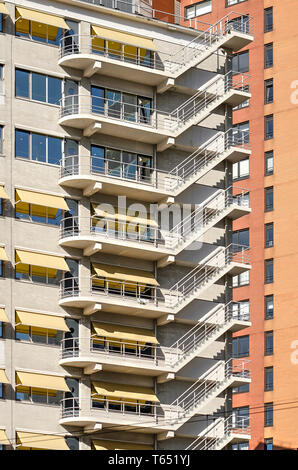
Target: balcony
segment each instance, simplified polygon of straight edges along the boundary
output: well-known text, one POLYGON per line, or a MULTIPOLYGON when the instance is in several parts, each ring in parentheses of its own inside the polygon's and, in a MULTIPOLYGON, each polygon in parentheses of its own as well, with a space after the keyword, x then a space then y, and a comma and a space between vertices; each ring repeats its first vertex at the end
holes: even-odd
POLYGON ((156 261, 170 255, 176 256, 182 251, 188 248, 194 240, 198 240, 204 233, 220 221, 227 217, 234 220, 250 213, 251 209, 248 206, 247 191, 231 187, 226 190, 219 190, 172 228, 168 230, 169 221, 164 221, 165 228, 158 226, 157 222, 149 218, 142 218, 126 216, 120 216, 120 214, 108 215, 105 211, 103 216, 83 217, 69 217, 62 220, 60 226, 60 246, 82 249, 87 254, 96 245, 98 251, 125 256, 156 261), (238 191, 237 197, 233 195, 232 191, 238 191))
MULTIPOLYGON (((119 330, 118 335, 127 337, 127 331, 119 326, 111 324, 99 324, 92 322, 94 329, 96 333, 90 337, 66 338, 61 342, 60 361, 60 366, 79 367, 91 372, 99 369, 93 366, 100 365, 100 369, 115 372, 157 376, 167 373, 176 373, 197 356, 206 348, 229 330, 234 332, 239 331, 250 326, 249 313, 242 305, 236 302, 230 302, 227 306, 220 305, 201 323, 197 324, 178 340, 169 347, 162 347, 155 338, 145 337, 143 332, 133 332, 130 340, 117 338, 117 331, 114 333, 115 328, 119 330), (106 332, 106 337, 100 335, 106 332), (138 342, 133 338, 137 336, 138 342)), ((237 360, 233 363, 241 366, 241 370, 245 369, 246 360, 237 360)))
POLYGON ((248 157, 251 153, 248 136, 244 133, 233 135, 233 129, 230 129, 223 134, 217 135, 201 147, 197 149, 182 162, 168 172, 149 166, 147 160, 141 165, 135 162, 115 161, 103 157, 76 155, 65 156, 60 162, 60 177, 59 182, 61 186, 77 188, 85 191, 92 185, 97 185, 103 193, 125 195, 134 200, 157 202, 169 196, 177 196, 221 162, 225 160, 236 162, 248 157))
MULTIPOLYGON (((231 12, 219 21, 213 25, 194 19, 188 19, 182 18, 177 15, 167 14, 150 9, 150 13, 166 16, 168 21, 176 23, 182 20, 184 26, 191 25, 199 30, 197 36, 176 52, 171 54, 154 50, 156 48, 151 38, 143 38, 117 31, 117 33, 105 28, 100 28, 93 26, 94 34, 89 36, 76 35, 64 37, 60 42, 59 65, 80 69, 84 71, 84 76, 89 77, 96 73, 102 73, 106 75, 121 78, 124 72, 129 80, 158 87, 158 91, 163 92, 168 88, 167 79, 173 79, 170 86, 174 86, 174 80, 191 68, 196 66, 210 55, 222 47, 235 51, 243 48, 253 40, 252 31, 252 18, 246 15, 238 16, 235 12, 231 12), (144 54, 146 46, 151 41, 151 51, 149 45, 144 54), (142 54, 135 50, 139 46, 142 54), (128 39, 133 38, 131 43, 128 39), (128 48, 127 44, 132 44, 128 48)), ((147 9, 142 8, 142 16, 147 9)), ((119 1, 117 1, 117 7, 119 11, 119 1)), ((128 7, 132 7, 131 2, 128 7)))
POLYGON ((182 134, 193 125, 197 125, 217 108, 226 103, 233 107, 240 104, 252 96, 246 90, 248 75, 229 72, 225 75, 218 75, 208 82, 208 85, 175 109, 170 114, 150 107, 150 99, 144 99, 141 105, 132 103, 138 98, 134 95, 125 98, 119 94, 117 101, 111 97, 104 97, 104 90, 100 90, 101 96, 85 95, 74 95, 64 96, 60 101, 60 112, 59 125, 83 129, 83 135, 89 137, 97 132, 152 144, 159 144, 160 151, 174 144, 175 138, 182 134))

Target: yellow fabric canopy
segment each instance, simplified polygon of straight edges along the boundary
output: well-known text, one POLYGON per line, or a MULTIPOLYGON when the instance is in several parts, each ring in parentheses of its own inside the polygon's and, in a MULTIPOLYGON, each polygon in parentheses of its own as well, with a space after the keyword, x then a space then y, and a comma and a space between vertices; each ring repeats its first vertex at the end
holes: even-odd
POLYGON ((131 327, 119 325, 115 325, 96 322, 91 322, 97 335, 100 336, 111 338, 121 339, 145 343, 158 344, 158 341, 152 331, 145 329, 131 327))
POLYGON ((4 188, 4 186, 0 185, 0 198, 3 199, 9 199, 9 198, 4 188))
POLYGON ((137 224, 146 225, 148 225, 154 227, 158 227, 158 223, 153 219, 136 216, 130 216, 125 214, 121 214, 116 211, 114 212, 110 212, 106 210, 101 209, 99 204, 92 203, 92 207, 96 216, 102 217, 113 220, 117 220, 129 223, 130 222, 137 224))
POLYGON ((137 387, 133 385, 128 385, 118 384, 103 382, 93 382, 92 384, 95 390, 98 395, 110 397, 119 397, 123 399, 127 399, 140 400, 154 402, 160 402, 152 389, 144 387, 137 387))
POLYGON ((56 196, 30 191, 17 189, 16 191, 17 199, 16 203, 19 201, 27 203, 32 204, 48 207, 52 208, 66 210, 70 210, 64 198, 60 196, 56 196))
POLYGON ((9 322, 8 318, 5 312, 5 309, 0 307, 0 322, 7 323, 9 322))
POLYGON ((132 443, 128 443, 113 441, 98 440, 94 440, 93 443, 95 450, 153 450, 153 447, 139 444, 132 443))
POLYGON ((93 267, 97 276, 102 277, 109 279, 114 279, 139 283, 147 284, 153 286, 159 286, 159 284, 152 273, 140 270, 133 269, 116 266, 110 266, 102 264, 93 264, 93 267))
POLYGON ((41 23, 63 29, 69 30, 70 28, 67 24, 65 20, 61 17, 38 11, 25 8, 17 7, 16 10, 18 15, 23 19, 24 19, 36 22, 41 23))
POLYGON ((0 13, 3 14, 9 14, 9 13, 4 3, 1 2, 0 5, 0 13))
POLYGON ((59 256, 49 255, 27 251, 20 250, 16 250, 16 262, 19 262, 23 264, 27 264, 41 267, 59 270, 64 271, 68 271, 69 269, 67 264, 64 258, 59 256))
POLYGON ((9 445, 10 443, 7 437, 5 430, 1 429, 0 430, 0 444, 3 445, 9 445))
POLYGON ((8 258, 4 247, 0 247, 0 260, 3 261, 8 261, 8 258))
POLYGON ((9 381, 6 375, 5 370, 1 369, 0 370, 0 383, 8 384, 9 382, 9 381))
POLYGON ((23 447, 32 447, 41 449, 56 450, 70 450, 65 440, 64 436, 53 435, 41 434, 37 433, 21 432, 17 431, 17 435, 18 441, 23 447))
POLYGON ((104 39, 122 43, 135 46, 141 48, 147 49, 152 51, 157 50, 157 48, 151 39, 118 31, 119 30, 114 30, 105 28, 98 26, 92 25, 92 29, 95 35, 104 38, 104 39))
POLYGON ((67 385, 64 377, 48 375, 36 373, 16 371, 17 379, 17 386, 19 385, 38 388, 42 388, 50 390, 57 390, 66 392, 71 391, 67 385))
POLYGON ((66 332, 70 330, 67 326, 64 318, 59 316, 40 314, 39 313, 20 311, 18 310, 16 311, 17 319, 16 323, 20 323, 27 326, 31 326, 43 328, 57 330, 66 332))

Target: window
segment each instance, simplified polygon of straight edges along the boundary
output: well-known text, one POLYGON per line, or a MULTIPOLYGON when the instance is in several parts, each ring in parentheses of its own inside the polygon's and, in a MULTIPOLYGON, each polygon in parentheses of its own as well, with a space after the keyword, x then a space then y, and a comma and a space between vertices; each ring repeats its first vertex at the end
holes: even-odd
POLYGON ((237 450, 241 451, 245 450, 249 450, 249 442, 247 441, 242 441, 244 442, 240 442, 238 443, 232 444, 232 450, 237 450))
POLYGON ((3 398, 3 385, 4 384, 0 383, 0 398, 3 398))
POLYGON ((249 426, 249 406, 245 406, 243 407, 233 408, 232 417, 233 428, 244 428, 249 426))
POLYGON ((273 151, 267 151, 269 152, 265 152, 265 176, 272 175, 274 171, 274 168, 273 151))
POLYGON ((232 281, 232 285, 234 288, 237 287, 241 287, 247 285, 249 285, 249 271, 247 271, 235 276, 233 276, 232 281))
POLYGON ((33 327, 20 324, 17 324, 15 328, 15 336, 16 340, 28 341, 34 343, 53 345, 61 346, 60 345, 63 335, 61 331, 49 329, 33 327))
POLYGON ((249 384, 247 384, 249 383, 245 384, 235 387, 232 388, 232 393, 235 394, 241 393, 245 393, 249 392, 249 384))
POLYGON ((15 91, 16 97, 22 97, 41 102, 58 105, 62 95, 62 79, 41 74, 27 71, 20 69, 15 69, 15 91))
POLYGON ((265 320, 272 319, 274 315, 274 304, 273 295, 267 295, 269 296, 265 296, 265 320))
POLYGON ((15 269, 15 273, 16 279, 21 280, 26 280, 39 283, 55 285, 59 285, 60 281, 61 281, 63 276, 63 272, 59 270, 41 267, 27 264, 17 263, 15 269))
POLYGON ((0 14, 0 32, 3 32, 4 18, 3 14, 1 12, 0 14))
POLYGON ((234 302, 232 305, 232 310, 233 318, 240 319, 244 321, 249 321, 250 317, 250 304, 249 300, 243 300, 239 302, 234 302))
POLYGON ((0 277, 4 277, 4 265, 2 260, 0 260, 0 277))
POLYGON ((268 104, 273 102, 273 79, 267 79, 269 80, 265 80, 264 85, 265 83, 265 104, 268 104))
POLYGON ((273 259, 267 259, 269 260, 265 260, 265 283, 273 283, 273 276, 274 278, 273 271, 273 259))
POLYGON ((152 161, 152 156, 143 155, 116 149, 106 148, 96 145, 91 145, 92 169, 92 173, 101 173, 120 178, 140 181, 151 182, 152 172, 153 174, 152 161))
POLYGON ((264 450, 273 450, 273 438, 266 438, 264 441, 264 450))
POLYGON ((249 121, 248 121, 236 124, 233 125, 233 140, 236 144, 239 143, 247 143, 250 141, 249 128, 249 121))
POLYGON ((46 163, 54 165, 58 165, 62 157, 62 147, 63 139, 57 137, 53 137, 26 131, 15 129, 15 157, 46 163))
POLYGON ((264 46, 264 66, 265 68, 269 68, 273 66, 273 43, 269 43, 264 46))
POLYGON ((0 154, 4 153, 3 152, 3 126, 0 126, 0 154))
POLYGON ((273 247, 274 242, 274 238, 273 223, 269 223, 265 225, 265 247, 273 247))
POLYGON ((249 356, 249 336, 247 335, 245 336, 240 336, 232 339, 233 355, 234 358, 249 356))
POLYGON ((273 115, 268 115, 264 117, 265 121, 265 139, 268 140, 273 138, 274 131, 273 124, 273 115))
POLYGON ((131 122, 137 122, 143 124, 151 124, 152 104, 152 100, 149 98, 126 93, 115 90, 101 88, 96 86, 91 86, 92 112, 98 114, 103 114, 115 119, 122 119, 131 122))
POLYGON ((230 6, 235 5, 239 3, 241 3, 246 1, 248 0, 226 0, 226 6, 230 6))
POLYGON ((266 426, 273 426, 273 404, 272 402, 270 403, 265 403, 265 407, 264 409, 265 413, 264 419, 265 417, 264 424, 266 426))
POLYGON ((186 19, 190 19, 196 17, 212 12, 212 1, 210 0, 205 0, 187 7, 185 7, 185 17, 186 19))
POLYGON ((16 205, 15 203, 15 215, 16 219, 29 220, 27 221, 42 223, 52 225, 59 226, 63 218, 66 217, 67 211, 60 209, 48 207, 40 205, 32 204, 20 201, 16 191, 15 196, 16 205))
POLYGON ((245 160, 240 161, 233 164, 232 168, 233 174, 233 181, 238 180, 246 178, 250 177, 249 176, 249 159, 245 159, 245 160))
POLYGON ((21 18, 16 8, 16 15, 15 32, 16 36, 28 38, 32 40, 44 43, 55 45, 59 45, 59 41, 64 36, 65 30, 61 28, 50 25, 21 18))
POLYGON ((41 403, 51 405, 59 405, 63 397, 63 392, 54 390, 50 390, 38 388, 23 386, 18 386, 16 389, 16 401, 27 401, 35 403, 41 403))
POLYGON ((265 210, 266 212, 271 211, 273 210, 274 202, 274 198, 273 187, 267 187, 269 188, 265 188, 265 210))
POLYGON ((264 370, 264 380, 265 378, 264 389, 266 391, 272 391, 273 389, 273 367, 266 367, 264 370))
POLYGON ((235 231, 234 230, 232 239, 233 247, 233 251, 235 252, 241 250, 243 246, 248 247, 249 247, 249 229, 242 229, 244 230, 235 231))
POLYGON ((3 324, 4 323, 0 322, 0 337, 3 337, 3 324))
POLYGON ((239 53, 233 54, 232 61, 232 71, 238 73, 236 72, 241 73, 248 72, 249 70, 249 51, 245 51, 239 53))
POLYGON ((265 33, 273 30, 273 9, 274 8, 270 7, 264 10, 264 31, 265 33))
POLYGON ((268 331, 266 332, 265 333, 265 339, 264 337, 265 343, 265 355, 272 355, 273 353, 273 331, 268 331))

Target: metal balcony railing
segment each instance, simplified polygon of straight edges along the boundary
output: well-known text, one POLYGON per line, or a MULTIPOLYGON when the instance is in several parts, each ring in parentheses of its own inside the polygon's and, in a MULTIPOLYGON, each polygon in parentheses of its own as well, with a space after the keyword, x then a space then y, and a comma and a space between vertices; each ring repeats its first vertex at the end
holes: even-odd
POLYGON ((66 156, 60 161, 60 178, 64 178, 69 176, 86 175, 100 175, 111 178, 123 180, 127 182, 140 183, 145 187, 147 184, 149 191, 151 187, 170 193, 182 192, 203 172, 217 164, 222 155, 233 147, 244 149, 250 149, 249 138, 249 133, 243 132, 235 134, 233 128, 220 135, 217 135, 201 148, 195 151, 179 164, 168 172, 157 169, 146 164, 140 165, 134 162, 117 161, 101 157, 95 156, 72 155, 66 156))
POLYGON ((246 379, 250 378, 249 371, 243 368, 245 364, 235 365, 234 366, 231 359, 226 362, 219 362, 208 371, 203 377, 193 384, 175 400, 169 405, 158 405, 148 402, 144 404, 134 403, 128 401, 110 398, 104 398, 94 397, 82 399, 78 397, 65 398, 61 402, 61 419, 81 417, 94 417, 100 413, 100 415, 109 417, 113 414, 116 420, 130 417, 139 419, 144 422, 164 426, 168 426, 170 430, 172 426, 179 427, 192 416, 195 414, 197 409, 211 399, 225 387, 230 385, 233 377, 246 379))
POLYGON ((89 95, 72 95, 64 96, 60 101, 60 118, 75 115, 96 115, 115 120, 119 120, 132 124, 136 124, 144 128, 149 128, 167 132, 171 135, 178 135, 188 126, 195 124, 198 117, 204 111, 211 111, 212 105, 216 107, 219 103, 219 99, 232 90, 236 92, 244 91, 247 84, 248 74, 240 74, 233 72, 229 72, 225 75, 220 75, 204 90, 197 93, 170 113, 167 113, 150 107, 150 100, 141 105, 125 102, 120 95, 119 100, 89 95))
POLYGON ((227 441, 231 440, 234 434, 239 434, 250 435, 251 432, 249 424, 249 418, 240 417, 236 418, 231 415, 223 420, 218 420, 210 427, 206 433, 208 437, 201 436, 193 441, 185 450, 218 450, 222 449, 225 445, 227 441))
POLYGON ((121 340, 112 340, 97 336, 86 338, 79 337, 73 338, 66 338, 61 341, 60 359, 78 358, 93 355, 108 357, 109 359, 114 358, 117 362, 120 359, 138 361, 140 366, 150 364, 151 367, 168 367, 174 370, 179 370, 192 359, 200 347, 205 347, 224 331, 234 322, 249 322, 249 312, 243 304, 237 302, 231 301, 227 305, 218 307, 216 311, 212 313, 201 323, 197 324, 171 346, 163 349, 160 345, 156 346, 152 344, 141 345, 137 342, 121 340))

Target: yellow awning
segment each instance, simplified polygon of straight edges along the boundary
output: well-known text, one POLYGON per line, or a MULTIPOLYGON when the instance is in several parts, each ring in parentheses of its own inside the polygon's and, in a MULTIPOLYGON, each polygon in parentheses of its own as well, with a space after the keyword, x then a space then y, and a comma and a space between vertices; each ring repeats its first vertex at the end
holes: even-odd
POLYGON ((69 269, 67 264, 64 258, 59 256, 49 255, 27 251, 20 250, 16 250, 16 262, 19 262, 23 264, 27 264, 42 267, 59 270, 64 271, 68 271, 69 269))
POLYGON ((64 436, 53 435, 41 434, 37 433, 21 432, 17 431, 17 435, 18 443, 23 447, 32 447, 41 449, 56 450, 70 450, 67 444, 64 436))
POLYGON ((45 24, 59 28, 69 30, 70 28, 67 24, 65 20, 61 17, 38 11, 25 8, 17 7, 16 10, 20 17, 24 19, 29 20, 36 22, 45 24))
POLYGON ((0 247, 0 260, 4 261, 8 261, 8 258, 4 247, 0 247))
POLYGON ((3 14, 9 14, 9 13, 4 3, 1 2, 0 5, 0 13, 3 14))
MULTIPOLYGON (((3 199, 9 199, 9 198, 4 188, 4 186, 0 185, 0 198, 3 199)), ((0 12, 1 14, 1 10, 0 12)))
POLYGON ((128 443, 113 441, 97 440, 92 441, 92 442, 95 448, 95 450, 153 450, 153 446, 150 446, 132 443, 128 443))
POLYGON ((0 322, 7 323, 9 322, 8 318, 5 312, 5 309, 4 308, 0 308, 0 322))
POLYGON ((9 382, 9 381, 6 375, 5 370, 1 369, 0 370, 0 383, 8 384, 9 382))
POLYGON ((3 445, 9 445, 10 443, 7 437, 5 430, 1 429, 0 430, 0 444, 3 445))
POLYGON ((148 49, 153 51, 157 49, 152 39, 146 38, 140 36, 119 32, 121 31, 109 29, 98 26, 92 25, 92 29, 95 35, 104 38, 104 39, 122 43, 135 46, 141 48, 148 49))
POLYGON ((93 267, 97 276, 102 277, 109 279, 114 279, 133 282, 137 283, 141 283, 153 286, 159 286, 159 284, 152 273, 140 270, 133 269, 116 266, 110 266, 102 264, 93 264, 93 267))
POLYGON ((64 377, 56 376, 27 372, 21 372, 16 372, 17 380, 17 386, 20 385, 31 387, 48 389, 53 390, 65 391, 66 392, 71 391, 67 385, 64 377))
POLYGON ((153 331, 145 329, 131 327, 119 325, 115 325, 96 322, 91 322, 97 335, 110 338, 114 338, 127 340, 145 343, 158 344, 158 341, 155 336, 153 331))
POLYGON ((92 207, 96 216, 101 217, 107 218, 108 219, 122 221, 127 223, 131 222, 136 224, 147 225, 154 227, 158 227, 158 223, 153 219, 143 217, 135 216, 130 216, 126 214, 124 214, 118 213, 115 209, 115 212, 110 212, 106 210, 101 209, 99 204, 92 203, 92 207))
POLYGON ((128 385, 118 384, 103 382, 92 382, 93 387, 98 395, 112 397, 119 397, 123 399, 130 399, 147 401, 154 402, 160 402, 152 389, 144 387, 139 387, 132 385, 128 385))
POLYGON ((21 311, 17 310, 16 312, 17 318, 16 324, 20 323, 27 326, 31 326, 43 328, 57 330, 66 332, 70 330, 67 326, 64 318, 59 316, 41 314, 39 313, 21 311))
POLYGON ((17 198, 16 202, 20 201, 23 202, 36 205, 48 207, 52 208, 66 210, 70 210, 64 198, 60 196, 55 196, 37 192, 17 189, 16 192, 17 198))

